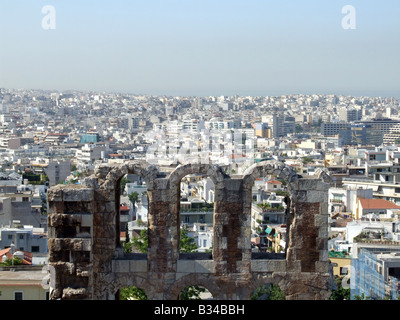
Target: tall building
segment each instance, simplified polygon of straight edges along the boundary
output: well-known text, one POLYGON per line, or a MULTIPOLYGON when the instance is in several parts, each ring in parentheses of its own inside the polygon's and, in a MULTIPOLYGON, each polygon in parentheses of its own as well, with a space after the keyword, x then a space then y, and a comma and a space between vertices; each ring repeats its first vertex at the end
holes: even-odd
POLYGON ((400 123, 392 126, 389 133, 384 134, 383 141, 384 145, 392 145, 399 144, 400 142, 400 123))
POLYGON ((341 129, 342 130, 346 130, 349 126, 349 124, 342 122, 338 122, 336 123, 322 123, 321 126, 321 134, 325 136, 331 136, 338 135, 341 129))
POLYGON ((351 122, 361 120, 362 116, 362 110, 356 109, 351 109, 343 108, 339 110, 339 120, 342 121, 347 122, 351 122))
POLYGON ((382 144, 383 138, 383 134, 380 132, 373 129, 372 125, 368 124, 349 124, 347 128, 339 130, 339 137, 344 145, 373 145, 378 146, 382 144))
POLYGON ((353 255, 351 261, 351 276, 350 280, 351 288, 351 300, 355 300, 359 297, 366 299, 385 299, 398 300, 400 296, 400 249, 397 244, 393 245, 366 244, 358 243, 353 246, 353 255))
POLYGON ((255 134, 257 137, 264 138, 271 138, 272 135, 271 130, 266 123, 257 123, 255 127, 255 134))
POLYGON ((400 123, 400 121, 399 120, 395 120, 384 118, 380 118, 382 119, 375 119, 364 121, 357 121, 354 123, 359 124, 369 124, 371 125, 373 130, 378 131, 383 135, 387 133, 390 133, 391 128, 395 125, 400 123))
POLYGON ((262 122, 267 124, 269 128, 271 128, 272 133, 272 137, 277 138, 284 135, 282 128, 283 128, 284 118, 282 115, 279 115, 275 113, 272 115, 262 116, 262 122))
POLYGON ((136 117, 129 117, 128 120, 128 127, 130 131, 135 131, 139 130, 140 122, 140 118, 136 117))

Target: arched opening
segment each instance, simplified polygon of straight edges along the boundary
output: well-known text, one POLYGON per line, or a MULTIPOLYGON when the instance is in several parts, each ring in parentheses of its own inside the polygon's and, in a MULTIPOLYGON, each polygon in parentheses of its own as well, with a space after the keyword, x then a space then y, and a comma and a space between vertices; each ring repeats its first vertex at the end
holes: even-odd
POLYGON ((178 300, 210 300, 214 299, 212 294, 208 289, 203 286, 199 285, 190 285, 186 287, 179 293, 178 300))
POLYGON ((250 296, 250 300, 286 300, 284 292, 283 292, 279 286, 271 283, 266 283, 268 284, 261 285, 256 288, 251 294, 250 296))
POLYGON ((115 245, 119 253, 123 252, 128 253, 145 253, 142 251, 137 251, 132 244, 132 238, 140 237, 142 232, 147 234, 149 205, 148 194, 148 183, 154 180, 154 176, 157 174, 158 168, 150 167, 145 163, 139 161, 116 166, 101 166, 97 169, 96 174, 104 179, 101 189, 105 189, 110 196, 109 201, 105 207, 106 212, 114 211, 114 215, 115 245))
POLYGON ((190 174, 183 177, 180 182, 179 209, 179 216, 180 234, 179 249, 180 253, 188 253, 195 252, 210 253, 212 249, 213 231, 213 222, 215 191, 215 186, 212 180, 204 174, 190 174))
POLYGON ((286 182, 281 179, 277 178, 272 175, 269 175, 264 177, 260 177, 255 180, 252 187, 251 222, 251 231, 252 237, 251 239, 253 252, 258 252, 281 253, 285 251, 285 244, 288 206, 288 191, 286 186, 286 182))
POLYGON ((255 164, 245 171, 245 185, 248 186, 245 197, 246 207, 250 208, 249 213, 251 217, 251 233, 252 259, 262 259, 267 253, 270 258, 283 259, 286 257, 287 243, 291 221, 291 193, 293 188, 292 184, 298 177, 292 168, 280 162, 274 161, 266 161, 255 164))
POLYGON ((133 286, 126 286, 128 287, 123 287, 118 290, 116 294, 116 300, 129 300, 133 301, 138 300, 148 300, 148 298, 144 290, 140 288, 133 286))
POLYGON ((120 241, 124 249, 124 253, 146 253, 148 245, 148 219, 149 203, 147 191, 147 186, 140 175, 132 173, 133 174, 128 173, 121 178, 121 182, 119 183, 120 189, 119 217, 120 241))

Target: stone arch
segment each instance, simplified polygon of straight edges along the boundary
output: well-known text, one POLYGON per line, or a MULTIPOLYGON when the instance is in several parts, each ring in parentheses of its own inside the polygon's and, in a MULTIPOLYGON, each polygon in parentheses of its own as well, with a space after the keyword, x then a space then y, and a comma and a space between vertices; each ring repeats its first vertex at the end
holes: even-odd
MULTIPOLYGON (((244 193, 243 191, 244 214, 249 217, 251 216, 252 198, 252 188, 254 183, 257 178, 264 177, 268 175, 272 175, 282 179, 287 183, 287 187, 289 194, 286 198, 285 201, 287 205, 287 215, 289 230, 291 218, 290 217, 294 209, 292 205, 294 201, 294 191, 296 188, 296 182, 298 179, 298 174, 289 166, 282 162, 274 160, 268 160, 266 161, 262 161, 252 165, 244 172, 243 177, 244 193)), ((249 234, 251 230, 244 230, 243 234, 249 234)), ((250 229, 250 226, 242 226, 242 228, 250 229)))
POLYGON ((183 177, 190 174, 202 174, 208 177, 212 180, 214 184, 216 189, 220 189, 223 188, 223 180, 227 176, 219 165, 203 164, 184 164, 186 165, 181 165, 177 167, 174 171, 172 171, 168 178, 171 186, 175 186, 179 187, 179 184, 183 177))
POLYGON ((121 276, 113 277, 113 280, 108 283, 107 287, 109 291, 109 296, 114 297, 118 300, 118 294, 120 289, 126 287, 135 287, 143 290, 149 300, 149 297, 151 285, 146 278, 144 278, 140 275, 132 273, 121 276))
POLYGON ((94 175, 100 180, 100 188, 110 191, 115 189, 116 183, 119 180, 126 174, 137 174, 142 177, 146 184, 151 189, 153 185, 155 179, 159 173, 159 168, 153 165, 149 165, 146 161, 132 161, 123 164, 103 165, 96 167, 94 175))
POLYGON ((279 287, 282 290, 286 298, 288 295, 288 287, 289 283, 285 278, 281 276, 274 275, 271 277, 255 277, 255 279, 253 279, 249 285, 249 294, 248 298, 250 301, 251 294, 253 294, 257 288, 258 288, 265 285, 275 285, 279 287))
POLYGON ((116 248, 120 248, 120 219, 119 215, 120 199, 120 183, 122 178, 127 174, 139 174, 146 183, 148 192, 152 189, 154 181, 159 173, 158 167, 149 164, 145 161, 132 161, 123 164, 103 165, 96 167, 94 175, 98 177, 100 190, 106 191, 106 196, 108 196, 109 208, 114 210, 115 218, 115 238, 116 248))
POLYGON ((187 287, 193 285, 198 285, 203 287, 207 289, 212 295, 214 300, 219 298, 221 294, 221 289, 215 281, 204 275, 200 274, 189 274, 182 277, 176 281, 170 286, 168 290, 165 298, 168 300, 177 300, 181 291, 187 287))
POLYGON ((288 186, 289 190, 293 190, 293 185, 298 179, 298 175, 293 168, 289 166, 282 162, 273 160, 269 160, 265 161, 262 161, 252 165, 245 171, 243 175, 244 179, 244 184, 247 188, 252 186, 256 178, 262 177, 268 175, 274 175, 286 181, 288 186))
POLYGON ((180 211, 180 184, 182 179, 186 176, 192 174, 201 174, 209 178, 213 181, 215 194, 214 197, 214 216, 215 214, 215 203, 222 197, 221 192, 224 187, 224 179, 228 177, 219 165, 203 164, 196 163, 194 164, 186 164, 178 166, 167 178, 168 180, 170 191, 170 211, 175 215, 177 223, 175 227, 177 228, 176 233, 178 235, 178 239, 177 243, 179 248, 179 235, 180 221, 179 217, 180 211))

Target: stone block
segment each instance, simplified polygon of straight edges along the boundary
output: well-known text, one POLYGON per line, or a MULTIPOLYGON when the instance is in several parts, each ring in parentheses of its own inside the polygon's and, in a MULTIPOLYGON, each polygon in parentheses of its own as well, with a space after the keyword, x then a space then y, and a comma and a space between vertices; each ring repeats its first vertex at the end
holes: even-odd
POLYGON ((194 267, 195 265, 194 272, 197 273, 213 273, 214 271, 214 261, 212 260, 195 260, 194 263, 195 261, 194 267))
POLYGON ((99 188, 99 180, 96 176, 92 175, 92 176, 84 178, 83 181, 83 185, 84 185, 90 188, 97 189, 99 188))
POLYGON ((85 288, 80 288, 76 289, 70 288, 66 288, 64 289, 63 290, 62 299, 69 300, 79 300, 87 298, 87 289, 85 288))
POLYGON ((328 250, 320 250, 320 255, 319 259, 321 262, 325 262, 329 260, 329 255, 328 250))
POLYGON ((63 186, 59 185, 51 188, 47 191, 47 198, 49 202, 58 201, 63 201, 63 186))
POLYGON ((289 261, 291 260, 287 261, 287 272, 301 273, 301 261, 295 260, 297 261, 289 261))
POLYGON ((306 202, 311 203, 318 203, 326 201, 328 196, 328 193, 323 191, 309 190, 307 192, 307 197, 306 202))
POLYGON ((74 202, 79 202, 81 201, 86 202, 93 201, 94 199, 94 191, 92 188, 88 188, 80 187, 81 188, 75 187, 68 187, 63 190, 63 201, 74 202))
POLYGON ((169 186, 169 181, 168 179, 164 179, 158 178, 159 179, 155 179, 154 182, 153 187, 158 190, 168 190, 169 186))
POLYGON ((93 216, 89 214, 82 214, 81 217, 81 226, 84 227, 92 227, 93 225, 93 216))
POLYGON ((328 215, 326 214, 316 214, 314 218, 314 222, 315 226, 320 227, 328 227, 328 215))
POLYGON ((178 260, 177 263, 177 272, 188 273, 193 272, 191 271, 195 270, 195 260, 178 260))
POLYGON ((92 243, 91 239, 86 239, 87 238, 79 240, 81 241, 81 245, 82 251, 91 251, 92 249, 92 243))
POLYGON ((287 265, 286 260, 269 260, 269 262, 267 266, 267 271, 270 272, 286 272, 287 268, 287 265))
POLYGON ((321 227, 319 228, 318 237, 323 238, 328 238, 329 236, 329 232, 327 227, 321 227))
POLYGON ((112 268, 113 272, 122 273, 129 273, 130 271, 130 261, 128 260, 113 260, 112 263, 112 268))
POLYGON ((249 274, 251 267, 251 263, 248 259, 248 261, 236 261, 236 269, 239 274, 243 276, 245 274, 249 274))
POLYGON ((130 266, 129 268, 130 272, 134 272, 143 273, 147 272, 148 268, 148 264, 147 260, 132 260, 128 262, 130 262, 130 266))
POLYGON ((221 245, 220 249, 228 249, 228 244, 227 237, 222 237, 221 245))
POLYGON ((251 260, 251 271, 254 272, 266 272, 267 268, 268 260, 251 260))
POLYGON ((327 261, 316 261, 315 264, 315 271, 321 273, 327 273, 329 270, 329 262, 327 261))
POLYGON ((297 180, 297 185, 299 190, 318 190, 318 181, 320 181, 316 179, 302 178, 297 180))

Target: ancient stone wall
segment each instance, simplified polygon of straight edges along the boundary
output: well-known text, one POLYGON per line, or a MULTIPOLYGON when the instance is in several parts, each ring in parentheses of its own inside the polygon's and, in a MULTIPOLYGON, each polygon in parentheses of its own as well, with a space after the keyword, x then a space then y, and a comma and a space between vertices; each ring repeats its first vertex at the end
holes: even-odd
POLYGON ((328 218, 327 205, 329 178, 324 172, 319 172, 316 176, 301 178, 288 166, 280 162, 268 161, 258 163, 249 168, 243 175, 227 176, 218 165, 194 164, 180 165, 172 173, 163 173, 156 167, 140 161, 134 161, 121 165, 102 165, 96 168, 94 175, 85 179, 84 185, 59 185, 48 190, 49 212, 48 219, 49 241, 49 264, 55 267, 55 281, 50 294, 51 299, 80 299, 111 300, 117 298, 120 287, 135 286, 144 290, 149 299, 177 299, 180 291, 189 285, 200 285, 206 287, 216 299, 249 299, 251 294, 258 286, 271 283, 279 285, 288 299, 328 299, 331 293, 332 277, 328 261, 327 239, 328 235, 328 218), (289 199, 286 254, 253 258, 251 247, 251 217, 252 187, 255 179, 269 174, 285 179, 290 193, 289 199), (214 230, 212 254, 183 255, 179 253, 180 220, 180 179, 189 174, 203 174, 213 180, 215 187, 214 230), (147 254, 124 254, 119 238, 119 187, 121 178, 128 173, 139 174, 146 183, 149 197, 149 224, 148 229, 149 245, 147 254))

